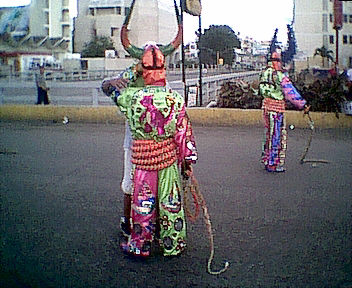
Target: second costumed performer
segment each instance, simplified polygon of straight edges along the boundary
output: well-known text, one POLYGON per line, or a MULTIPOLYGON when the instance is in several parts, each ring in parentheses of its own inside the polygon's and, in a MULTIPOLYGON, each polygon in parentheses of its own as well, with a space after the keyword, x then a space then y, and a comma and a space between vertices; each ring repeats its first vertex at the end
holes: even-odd
POLYGON ((263 118, 265 127, 264 138, 262 144, 262 158, 261 160, 268 172, 284 172, 285 170, 284 166, 285 162, 287 146, 287 133, 285 119, 285 100, 287 100, 293 104, 297 109, 304 109, 304 113, 308 113, 310 107, 295 88, 289 78, 286 72, 282 69, 281 48, 278 46, 274 46, 275 50, 271 52, 268 61, 268 65, 261 75, 260 80, 260 93, 264 98, 262 107, 263 111, 263 118))

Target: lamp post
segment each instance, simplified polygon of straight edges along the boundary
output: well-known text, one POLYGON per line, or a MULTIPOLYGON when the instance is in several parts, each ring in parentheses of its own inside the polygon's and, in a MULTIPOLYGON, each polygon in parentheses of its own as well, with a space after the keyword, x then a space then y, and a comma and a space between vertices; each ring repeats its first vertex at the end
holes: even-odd
MULTIPOLYGON (((188 96, 186 84, 186 80, 185 65, 185 60, 184 41, 184 33, 182 33, 181 50, 181 56, 182 60, 181 61, 182 75, 182 79, 184 91, 184 96, 185 102, 186 108, 188 104, 188 96)), ((182 0, 180 0, 181 18, 181 22, 183 26, 183 14, 184 10, 183 8, 183 4, 182 0)))
POLYGON ((343 11, 343 7, 342 2, 338 0, 334 0, 334 24, 333 28, 335 29, 336 33, 336 69, 338 69, 339 59, 339 30, 342 29, 343 21, 342 23, 343 11))
MULTIPOLYGON (((187 4, 187 2, 183 2, 186 0, 180 0, 181 14, 181 20, 183 24, 183 12, 186 12, 194 16, 198 16, 199 18, 199 38, 200 40, 201 30, 201 1, 199 0, 194 0, 193 3, 191 2, 187 4)), ((187 107, 188 101, 188 93, 186 84, 185 65, 184 39, 183 34, 182 35, 182 80, 184 84, 184 97, 187 107)), ((199 71, 199 79, 199 83, 200 107, 202 104, 202 70, 200 56, 200 48, 199 51, 199 66, 200 64, 199 71)))
MULTIPOLYGON (((199 65, 199 100, 199 106, 202 106, 202 68, 201 55, 201 51, 200 47, 198 47, 199 53, 198 51, 199 65)), ((201 35, 202 26, 201 19, 201 15, 199 15, 199 19, 198 38, 198 43, 200 43, 201 35)))

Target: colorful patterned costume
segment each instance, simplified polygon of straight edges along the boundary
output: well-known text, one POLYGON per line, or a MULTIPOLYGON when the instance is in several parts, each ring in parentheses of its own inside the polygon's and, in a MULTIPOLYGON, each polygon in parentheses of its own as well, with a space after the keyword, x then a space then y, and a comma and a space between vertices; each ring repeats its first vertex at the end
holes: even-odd
POLYGON ((133 190, 131 216, 131 233, 126 243, 122 243, 121 247, 126 251, 135 255, 146 256, 150 255, 152 243, 160 227, 160 243, 166 256, 179 254, 185 248, 186 226, 184 212, 181 200, 180 166, 188 168, 197 159, 195 144, 190 123, 186 114, 183 98, 177 93, 166 87, 165 56, 170 55, 181 43, 183 29, 180 15, 175 0, 174 4, 178 25, 178 32, 173 41, 166 45, 158 45, 154 42, 148 42, 142 49, 135 46, 128 40, 128 24, 136 1, 133 0, 121 30, 121 42, 126 51, 133 57, 139 59, 142 69, 142 76, 145 88, 128 86, 121 94, 116 94, 116 102, 122 113, 126 116, 131 132, 133 140, 132 148, 133 178, 133 190))
POLYGON ((263 117, 265 128, 264 138, 262 144, 262 162, 267 170, 270 172, 283 172, 286 154, 287 142, 287 133, 284 113, 285 111, 285 99, 289 101, 299 109, 303 109, 306 103, 306 102, 296 90, 285 73, 281 71, 281 66, 274 63, 279 60, 277 55, 273 54, 273 59, 276 61, 270 62, 266 70, 262 74, 260 78, 260 93, 264 98, 262 106, 263 112, 263 117))
POLYGON ((135 88, 128 88, 118 97, 117 104, 128 120, 133 138, 132 155, 132 162, 135 166, 134 175, 134 190, 131 219, 132 218, 131 235, 128 241, 128 251, 137 255, 148 256, 156 229, 156 225, 160 225, 160 235, 161 243, 164 249, 164 255, 177 255, 184 249, 186 233, 185 218, 180 196, 181 186, 178 165, 185 161, 190 161, 196 155, 195 144, 190 123, 186 114, 183 98, 179 94, 164 87, 150 86, 143 89, 135 88), (158 211, 160 223, 156 223, 158 211))

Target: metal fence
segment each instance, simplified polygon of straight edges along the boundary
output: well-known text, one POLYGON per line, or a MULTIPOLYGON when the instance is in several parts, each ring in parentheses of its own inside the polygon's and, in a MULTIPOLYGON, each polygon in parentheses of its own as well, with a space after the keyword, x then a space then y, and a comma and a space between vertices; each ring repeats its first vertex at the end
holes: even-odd
MULTIPOLYGON (((98 106, 115 105, 101 90, 101 83, 103 78, 116 76, 122 71, 93 71, 86 74, 82 73, 76 74, 68 74, 62 78, 58 78, 56 74, 47 75, 48 86, 50 87, 50 96, 52 105, 78 106, 98 106)), ((6 79, 0 79, 0 105, 9 104, 35 104, 37 92, 33 73, 29 75, 22 74, 21 77, 6 79)), ((217 99, 222 84, 227 81, 240 80, 251 82, 259 77, 259 71, 249 71, 210 76, 206 76, 202 78, 202 96, 204 106, 210 102, 217 99)), ((180 75, 173 75, 169 81, 171 88, 184 96, 184 86, 182 80, 171 80, 173 79, 180 79, 180 75)), ((186 79, 186 89, 193 87, 199 86, 199 80, 196 74, 192 74, 192 79, 186 79)))
MULTIPOLYGON (((118 75, 123 70, 96 70, 92 71, 86 70, 79 70, 75 71, 45 71, 45 77, 47 81, 61 81, 65 82, 70 81, 68 82, 77 81, 88 81, 101 80, 108 77, 112 77, 118 75)), ((31 71, 29 72, 6 73, 0 75, 0 79, 6 81, 35 81, 35 74, 39 72, 35 71, 31 71)))
MULTIPOLYGON (((219 95, 220 88, 225 82, 237 80, 243 80, 248 82, 252 82, 259 78, 259 73, 261 72, 255 71, 249 71, 245 72, 241 72, 226 74, 217 75, 215 76, 203 77, 202 82, 202 103, 205 105, 211 101, 215 101, 219 95)), ((187 88, 194 86, 199 87, 199 79, 192 79, 186 81, 187 88)))

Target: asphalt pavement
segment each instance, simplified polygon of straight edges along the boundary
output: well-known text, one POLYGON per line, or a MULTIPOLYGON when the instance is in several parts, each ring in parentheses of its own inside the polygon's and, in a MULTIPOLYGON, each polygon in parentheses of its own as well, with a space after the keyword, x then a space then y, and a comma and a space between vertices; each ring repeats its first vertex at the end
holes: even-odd
POLYGON ((178 258, 165 258, 157 253, 145 261, 133 259, 123 255, 119 249, 119 236, 118 223, 123 211, 123 199, 120 185, 123 169, 123 147, 124 124, 102 124, 34 122, 2 122, 0 123, 1 255, 0 287, 352 287, 352 132, 350 128, 316 130, 307 157, 328 160, 329 164, 319 163, 300 164, 299 160, 306 146, 310 131, 306 129, 288 130, 287 172, 279 174, 267 173, 260 164, 262 127, 213 127, 193 126, 199 153, 199 160, 195 166, 195 173, 207 204, 213 227, 215 245, 214 270, 221 269, 225 261, 230 261, 229 270, 218 276, 209 275, 206 270, 210 249, 202 215, 194 224, 188 221, 187 250, 178 258))

